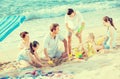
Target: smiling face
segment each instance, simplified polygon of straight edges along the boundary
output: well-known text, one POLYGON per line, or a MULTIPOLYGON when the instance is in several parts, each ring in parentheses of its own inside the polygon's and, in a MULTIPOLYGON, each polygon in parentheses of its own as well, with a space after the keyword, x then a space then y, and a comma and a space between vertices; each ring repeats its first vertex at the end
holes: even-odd
POLYGON ((53 34, 58 34, 59 32, 59 24, 55 23, 51 25, 50 30, 53 34))

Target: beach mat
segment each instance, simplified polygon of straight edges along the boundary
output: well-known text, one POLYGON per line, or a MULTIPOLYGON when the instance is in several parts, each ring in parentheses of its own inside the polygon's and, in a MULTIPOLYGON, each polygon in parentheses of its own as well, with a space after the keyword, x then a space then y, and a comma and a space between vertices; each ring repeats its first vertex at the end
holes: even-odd
POLYGON ((24 22, 25 18, 25 16, 16 16, 12 15, 14 16, 9 16, 1 18, 0 19, 0 43, 2 41, 12 32, 18 27, 20 26, 20 24, 24 22))

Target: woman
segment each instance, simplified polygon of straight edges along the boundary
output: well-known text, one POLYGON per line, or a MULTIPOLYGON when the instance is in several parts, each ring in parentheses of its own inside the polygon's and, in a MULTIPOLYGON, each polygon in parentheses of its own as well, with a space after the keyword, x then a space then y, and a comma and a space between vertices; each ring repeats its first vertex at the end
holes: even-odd
POLYGON ((29 35, 29 33, 25 31, 20 33, 20 38, 21 36, 22 40, 19 46, 20 51, 21 50, 28 49, 30 44, 29 35))
POLYGON ((47 63, 42 63, 45 62, 41 59, 39 57, 37 53, 37 51, 39 47, 39 43, 36 41, 32 41, 34 42, 30 43, 30 45, 29 49, 26 49, 21 52, 18 58, 19 61, 22 61, 20 60, 25 61, 30 64, 34 66, 40 67, 45 66, 46 66, 47 63))
POLYGON ((107 49, 111 49, 115 47, 116 45, 116 30, 117 30, 113 23, 113 22, 112 18, 111 18, 107 16, 103 17, 103 23, 105 27, 106 25, 107 29, 107 35, 104 42, 104 48, 107 49))

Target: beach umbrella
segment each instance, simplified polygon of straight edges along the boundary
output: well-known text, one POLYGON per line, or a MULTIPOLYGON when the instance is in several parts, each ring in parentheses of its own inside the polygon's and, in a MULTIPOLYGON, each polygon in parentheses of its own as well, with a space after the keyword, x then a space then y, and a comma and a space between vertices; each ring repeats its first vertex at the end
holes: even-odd
POLYGON ((13 16, 9 16, 1 18, 0 19, 0 42, 1 42, 12 32, 18 27, 21 26, 19 25, 25 21, 25 16, 19 16, 11 15, 13 16))

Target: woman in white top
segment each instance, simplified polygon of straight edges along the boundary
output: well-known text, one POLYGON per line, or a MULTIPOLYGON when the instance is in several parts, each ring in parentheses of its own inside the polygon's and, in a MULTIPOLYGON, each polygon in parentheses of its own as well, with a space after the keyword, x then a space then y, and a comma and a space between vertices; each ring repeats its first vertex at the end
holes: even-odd
POLYGON ((20 38, 21 36, 22 40, 19 46, 20 51, 21 50, 26 49, 28 49, 30 44, 29 33, 25 31, 20 33, 20 38))
POLYGON ((69 10, 68 8, 68 11, 66 15, 65 16, 65 21, 66 27, 68 31, 68 51, 70 55, 71 53, 71 38, 73 33, 75 33, 81 45, 82 41, 82 32, 85 25, 83 18, 79 11, 74 11, 74 10, 70 8, 69 10))

